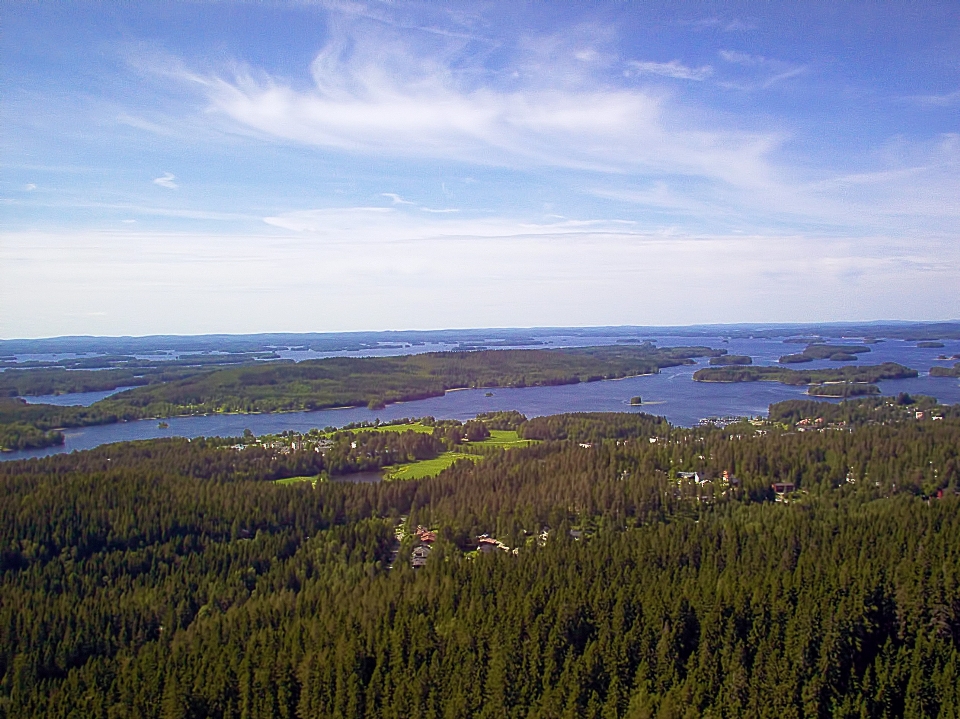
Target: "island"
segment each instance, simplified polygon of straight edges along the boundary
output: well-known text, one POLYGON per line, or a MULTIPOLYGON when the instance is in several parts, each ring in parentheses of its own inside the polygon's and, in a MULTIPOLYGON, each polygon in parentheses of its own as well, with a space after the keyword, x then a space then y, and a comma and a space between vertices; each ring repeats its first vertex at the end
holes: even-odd
POLYGON ((745 355, 722 355, 715 357, 711 357, 708 364, 715 366, 752 365, 752 357, 745 355))
POLYGON ((818 343, 809 344, 801 353, 784 355, 779 358, 779 362, 783 364, 811 362, 815 360, 853 361, 857 359, 856 354, 870 352, 870 348, 864 345, 833 345, 818 343))
POLYGON ((742 367, 704 368, 694 373, 693 380, 703 382, 724 382, 728 383, 762 381, 774 381, 793 386, 816 385, 837 382, 872 384, 885 379, 900 379, 917 377, 919 373, 915 370, 896 363, 884 363, 879 365, 867 366, 848 366, 818 370, 794 370, 778 367, 742 367))
POLYGON ((875 395, 881 394, 880 388, 874 384, 863 382, 833 382, 827 383, 811 385, 807 393, 812 396, 845 398, 875 395))
POLYGON ((951 368, 935 366, 930 369, 929 373, 931 377, 952 377, 956 378, 960 377, 960 361, 951 368))

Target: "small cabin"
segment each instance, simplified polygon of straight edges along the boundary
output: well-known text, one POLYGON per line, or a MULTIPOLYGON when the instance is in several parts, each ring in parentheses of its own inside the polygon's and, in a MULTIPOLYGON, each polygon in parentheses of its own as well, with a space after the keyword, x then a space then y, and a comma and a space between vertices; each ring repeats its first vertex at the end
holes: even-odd
POLYGON ((796 490, 795 484, 791 482, 776 482, 770 485, 774 492, 779 495, 791 493, 796 490))
POLYGON ((482 537, 478 539, 478 544, 477 549, 481 552, 488 553, 494 551, 497 547, 498 544, 496 540, 488 537, 482 537))
POLYGON ((731 487, 739 487, 741 483, 739 479, 726 470, 724 470, 722 476, 722 481, 724 485, 731 487))
POLYGON ((413 568, 417 568, 425 566, 428 558, 431 551, 430 547, 424 546, 418 546, 413 549, 411 553, 411 565, 413 568))

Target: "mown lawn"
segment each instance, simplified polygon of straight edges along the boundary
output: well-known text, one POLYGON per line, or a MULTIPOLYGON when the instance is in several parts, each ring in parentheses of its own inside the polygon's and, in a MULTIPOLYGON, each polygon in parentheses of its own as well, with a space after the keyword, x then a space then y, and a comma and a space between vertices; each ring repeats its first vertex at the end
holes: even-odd
POLYGON ((521 439, 515 430, 490 430, 491 436, 481 442, 471 443, 480 446, 494 446, 506 449, 517 447, 523 447, 528 446, 534 442, 534 440, 521 439))
POLYGON ((315 484, 318 480, 317 474, 312 476, 300 476, 287 478, 276 480, 276 484, 291 484, 299 482, 309 481, 315 484))
POLYGON ((420 479, 435 476, 460 459, 467 459, 473 461, 480 461, 482 456, 453 451, 444 453, 433 459, 419 461, 407 464, 384 467, 384 480, 401 480, 420 479))

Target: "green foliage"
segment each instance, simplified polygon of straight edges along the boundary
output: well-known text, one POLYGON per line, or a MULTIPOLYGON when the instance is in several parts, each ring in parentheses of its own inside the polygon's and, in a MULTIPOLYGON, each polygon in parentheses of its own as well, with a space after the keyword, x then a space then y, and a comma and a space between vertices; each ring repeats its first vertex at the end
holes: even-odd
MULTIPOLYGON (((244 355, 240 367, 213 370, 183 367, 166 371, 151 364, 141 379, 149 385, 116 394, 87 407, 64 407, 36 404, 0 397, 0 426, 17 424, 8 437, 25 436, 21 425, 29 425, 30 442, 54 442, 55 434, 44 440, 36 439, 49 430, 139 419, 219 412, 268 412, 319 409, 344 406, 367 406, 375 410, 389 403, 439 396, 449 389, 473 387, 513 387, 568 384, 656 372, 662 367, 691 363, 693 357, 717 355, 722 351, 703 347, 682 347, 659 349, 648 343, 637 347, 604 347, 546 350, 501 350, 435 353, 382 358, 334 358, 315 361, 249 364, 251 357, 244 355)), ((113 388, 131 380, 130 369, 85 372, 61 369, 9 370, 0 374, 0 395, 37 391, 113 388)), ((497 412, 498 418, 481 420, 503 428, 515 428, 523 415, 497 412)), ((202 365, 214 363, 218 356, 193 359, 202 365)))
POLYGON ((878 395, 881 393, 880 389, 877 385, 861 382, 837 382, 835 383, 812 385, 807 393, 812 396, 831 397, 838 397, 843 398, 872 395, 878 395))
POLYGON ((882 397, 845 401, 837 404, 807 400, 792 400, 776 403, 770 406, 769 417, 771 422, 793 424, 803 419, 821 418, 830 423, 840 422, 851 425, 888 423, 916 418, 916 411, 924 412, 930 420, 935 416, 960 418, 960 405, 938 405, 936 398, 919 395, 913 396, 901 392, 897 397, 882 397))
POLYGON ((936 366, 930 368, 930 376, 935 377, 960 377, 960 361, 951 368, 936 366))
POLYGON ((481 421, 491 430, 517 430, 520 425, 528 419, 525 416, 516 410, 504 411, 487 412, 478 414, 476 418, 481 421))
POLYGON ((703 347, 657 348, 647 344, 639 347, 607 347, 543 350, 499 350, 433 353, 392 357, 358 358, 334 358, 296 363, 271 363, 220 370, 183 380, 131 390, 97 403, 119 415, 133 412, 142 416, 163 416, 212 412, 245 412, 307 410, 343 406, 375 406, 442 395, 448 389, 476 387, 517 387, 567 384, 655 372, 664 367, 690 363, 692 357, 712 355, 720 351, 703 347))
POLYGON ((61 432, 53 430, 49 431, 44 431, 30 424, 21 422, 14 422, 10 423, 0 423, 0 451, 9 451, 39 448, 64 444, 64 436, 61 432))
POLYGON ((723 355, 716 357, 711 357, 709 361, 709 365, 718 366, 741 365, 752 365, 752 357, 745 355, 723 355))
POLYGON ((779 358, 779 363, 800 363, 827 359, 835 361, 851 361, 857 359, 856 354, 870 352, 870 347, 863 345, 833 345, 818 343, 814 343, 807 346, 802 353, 784 355, 779 358))
MULTIPOLYGON (((960 537, 960 416, 946 412, 944 420, 861 423, 846 431, 751 431, 747 426, 685 430, 642 414, 578 414, 530 420, 520 428, 546 441, 451 467, 434 478, 373 484, 306 482, 284 485, 264 480, 314 475, 316 453, 233 447, 232 441, 171 439, 108 446, 85 452, 0 465, 0 714, 11 717, 206 717, 248 719, 283 717, 846 717, 954 717, 960 709, 960 537), (398 559, 397 529, 436 528, 437 540, 426 568, 414 570, 398 559), (493 535, 517 551, 467 556, 481 533, 493 535), (771 481, 793 481, 799 490, 790 504, 772 502, 771 481), (678 484, 676 470, 697 471, 701 484, 678 484), (738 487, 721 483, 723 470, 741 479, 738 487)), ((437 435, 412 432, 353 432, 351 436, 438 438, 453 425, 439 424, 437 435)), ((881 398, 818 407, 870 414, 881 398)), ((883 411, 907 413, 921 403, 882 404, 883 411)))
POLYGON ((918 377, 917 371, 889 361, 880 365, 864 366, 848 366, 832 369, 810 370, 793 370, 777 367, 747 367, 703 368, 693 374, 694 381, 713 382, 734 382, 775 381, 790 385, 822 384, 829 382, 850 382, 873 383, 886 379, 898 379, 918 377))

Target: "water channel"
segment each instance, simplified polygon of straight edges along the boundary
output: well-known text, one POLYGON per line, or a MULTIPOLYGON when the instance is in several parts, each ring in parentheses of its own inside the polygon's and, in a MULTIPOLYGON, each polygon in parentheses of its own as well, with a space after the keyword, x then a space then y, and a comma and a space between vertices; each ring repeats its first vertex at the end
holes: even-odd
MULTIPOLYGON (((676 425, 691 426, 707 416, 763 416, 771 403, 807 397, 804 388, 766 382, 725 384, 693 382, 692 373, 707 364, 702 358, 697 365, 666 368, 658 374, 564 386, 457 390, 434 398, 390 405, 377 411, 364 407, 304 412, 192 416, 165 419, 165 428, 155 419, 65 430, 64 446, 0 454, 2 460, 36 457, 91 448, 107 443, 173 436, 241 436, 246 428, 258 435, 292 430, 302 432, 314 428, 337 427, 354 422, 432 416, 437 418, 467 420, 481 412, 516 409, 529 417, 569 412, 615 411, 644 412, 663 416, 676 425), (639 407, 629 406, 630 397, 640 395, 644 403, 639 407)), ((929 377, 930 366, 952 366, 954 361, 938 361, 937 356, 960 354, 960 341, 944 341, 944 349, 917 348, 916 343, 890 340, 870 346, 872 352, 859 355, 858 365, 892 361, 920 370, 919 378, 879 382, 883 395, 903 393, 932 395, 945 405, 960 402, 960 379, 929 377)), ((758 365, 774 365, 780 356, 803 348, 779 340, 658 337, 660 346, 704 344, 727 349, 729 353, 750 355, 758 365)), ((90 396, 60 395, 56 404, 89 404, 90 396)), ((826 360, 790 366, 796 369, 834 368, 838 364, 826 360)), ((84 393, 100 399, 106 393, 84 393)), ((599 344, 594 337, 589 344, 599 344)))

